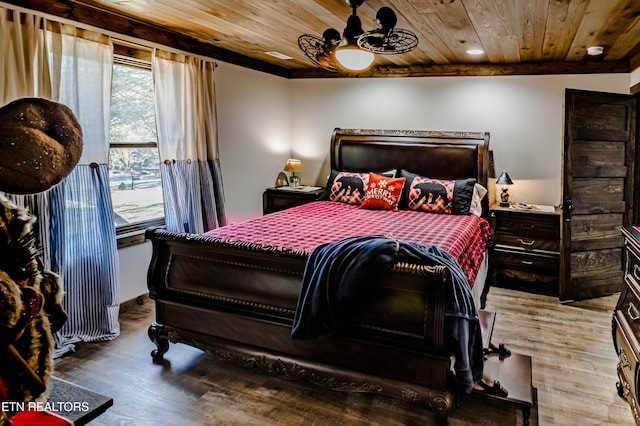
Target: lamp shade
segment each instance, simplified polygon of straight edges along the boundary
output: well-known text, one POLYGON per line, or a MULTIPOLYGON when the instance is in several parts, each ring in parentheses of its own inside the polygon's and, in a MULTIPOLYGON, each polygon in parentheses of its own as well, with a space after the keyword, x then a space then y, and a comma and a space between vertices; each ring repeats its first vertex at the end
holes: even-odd
POLYGON ((297 172, 303 172, 303 168, 301 160, 297 159, 288 159, 286 165, 285 163, 284 171, 296 173, 297 172))
POLYGON ((503 185, 512 185, 513 183, 507 172, 503 170, 499 176, 496 182, 496 184, 503 185))

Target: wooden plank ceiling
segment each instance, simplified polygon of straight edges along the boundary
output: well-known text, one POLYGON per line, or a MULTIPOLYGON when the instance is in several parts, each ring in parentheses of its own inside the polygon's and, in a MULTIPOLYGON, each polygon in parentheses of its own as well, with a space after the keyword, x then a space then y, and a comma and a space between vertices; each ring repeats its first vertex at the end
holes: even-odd
MULTIPOLYGON (((640 66, 640 0, 367 0, 356 10, 365 30, 374 29, 376 11, 385 5, 394 9, 399 17, 397 27, 410 30, 418 36, 419 44, 415 50, 401 55, 378 55, 371 69, 349 75, 359 77, 382 77, 448 75, 491 75, 569 73, 627 72, 640 66), (586 49, 594 45, 604 46, 604 54, 598 57, 587 56, 586 49), (481 48, 486 52, 477 58, 465 54, 468 48, 481 48)), ((302 34, 321 35, 326 28, 336 28, 341 33, 352 10, 344 0, 106 0, 4 0, 5 5, 11 4, 76 21, 95 27, 290 78, 321 77, 342 77, 346 74, 327 72, 311 63, 298 48, 297 39, 302 34), (276 58, 266 53, 275 51, 292 58, 287 60, 276 58)))

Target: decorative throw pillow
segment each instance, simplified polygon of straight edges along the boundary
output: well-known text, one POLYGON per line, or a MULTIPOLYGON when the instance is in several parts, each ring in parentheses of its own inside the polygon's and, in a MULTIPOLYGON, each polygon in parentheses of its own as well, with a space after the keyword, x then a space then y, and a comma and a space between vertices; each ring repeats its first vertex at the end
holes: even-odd
POLYGON ((459 180, 433 179, 411 173, 401 169, 400 175, 406 178, 406 182, 400 207, 418 211, 449 214, 469 214, 473 196, 476 179, 472 178, 459 180))
POLYGON ((365 196, 359 208, 374 209, 397 210, 399 201, 401 197, 406 178, 391 178, 373 173, 369 173, 368 185, 365 192, 365 196))
POLYGON ((365 193, 365 189, 368 183, 369 177, 369 173, 343 172, 338 172, 328 188, 329 190, 329 200, 350 204, 359 205, 364 197, 365 193))
POLYGON ((482 218, 483 209, 482 208, 482 201, 485 196, 488 192, 488 191, 485 187, 478 183, 475 183, 473 191, 472 201, 470 207, 470 212, 482 218))
POLYGON ((451 181, 432 179, 417 176, 412 181, 409 191, 409 196, 407 202, 409 209, 413 210, 437 213, 446 213, 450 215, 455 182, 451 181))
MULTIPOLYGON (((362 202, 369 178, 369 173, 351 172, 332 170, 327 182, 326 188, 320 200, 327 200, 341 202, 358 205, 362 202)), ((394 169, 379 174, 390 177, 395 177, 396 170, 394 169)))

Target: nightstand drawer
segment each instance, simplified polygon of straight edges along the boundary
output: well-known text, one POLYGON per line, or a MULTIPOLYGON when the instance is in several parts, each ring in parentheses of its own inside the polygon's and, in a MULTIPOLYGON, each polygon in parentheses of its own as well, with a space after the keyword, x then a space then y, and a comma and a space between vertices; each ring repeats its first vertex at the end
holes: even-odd
POLYGON ((559 225, 557 217, 531 214, 521 217, 515 214, 507 216, 498 216, 498 220, 495 221, 495 232, 499 234, 502 233, 513 234, 521 236, 528 236, 543 239, 555 240, 559 238, 559 225))
POLYGON ((495 234, 495 243, 498 244, 507 245, 527 250, 540 250, 558 252, 559 250, 559 240, 553 240, 536 237, 502 233, 495 234))
POLYGON ((314 201, 318 200, 325 189, 321 188, 313 189, 309 191, 301 190, 289 190, 272 188, 268 188, 263 195, 263 213, 265 214, 290 208, 314 201))
POLYGON ((274 210, 281 210, 292 207, 300 205, 309 201, 307 199, 296 197, 281 196, 277 197, 273 197, 271 200, 271 205, 270 207, 274 210))
POLYGON ((554 254, 550 255, 539 253, 535 253, 524 251, 519 251, 509 248, 503 248, 497 245, 492 252, 492 262, 495 267, 503 267, 526 271, 533 271, 557 276, 559 268, 559 255, 554 254))

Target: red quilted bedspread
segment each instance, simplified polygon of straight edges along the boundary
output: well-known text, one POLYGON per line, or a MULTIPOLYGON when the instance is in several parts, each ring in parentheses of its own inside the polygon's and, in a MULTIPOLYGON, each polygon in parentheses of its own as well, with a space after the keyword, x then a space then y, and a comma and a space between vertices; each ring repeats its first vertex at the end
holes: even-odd
POLYGON ((362 209, 357 206, 343 203, 327 201, 317 201, 266 215, 258 218, 212 230, 204 235, 232 241, 249 242, 264 245, 300 250, 311 253, 314 248, 324 243, 338 241, 348 237, 372 235, 382 235, 406 241, 411 241, 426 245, 436 245, 456 257, 470 284, 474 282, 486 248, 489 235, 489 225, 487 221, 475 215, 457 215, 439 214, 406 210, 395 211, 362 209))

